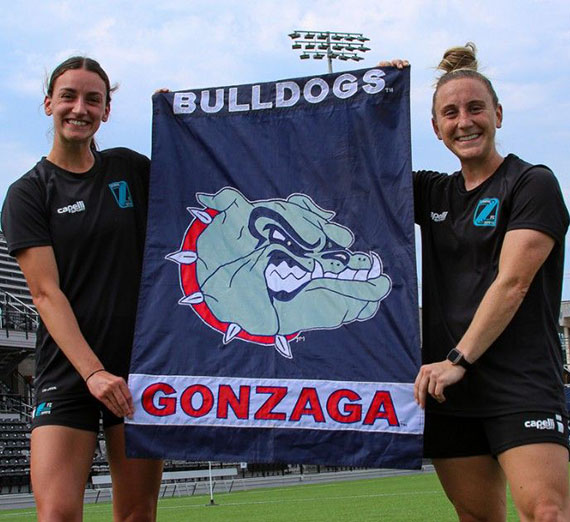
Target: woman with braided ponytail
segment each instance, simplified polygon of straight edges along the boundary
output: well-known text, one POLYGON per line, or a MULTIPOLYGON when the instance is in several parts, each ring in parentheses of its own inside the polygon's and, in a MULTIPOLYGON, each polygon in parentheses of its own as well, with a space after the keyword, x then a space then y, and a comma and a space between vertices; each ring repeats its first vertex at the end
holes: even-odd
MULTIPOLYGON (((433 95, 432 122, 436 135, 460 161, 460 171, 450 175, 427 171, 414 172, 415 216, 422 230, 423 332, 422 365, 415 382, 415 399, 426 411, 424 455, 432 460, 445 491, 462 521, 504 521, 506 517, 506 486, 507 481, 521 521, 570 521, 568 486, 568 420, 562 384, 562 354, 557 331, 563 272, 564 239, 570 219, 556 178, 548 167, 529 164, 511 153, 504 157, 496 149, 495 132, 502 126, 503 109, 489 79, 477 71, 476 48, 470 43, 446 51, 438 68, 442 70, 433 95)), ((408 63, 397 59, 390 63, 400 68, 408 63)))
POLYGON ((36 404, 32 421, 31 448, 31 477, 39 521, 82 521, 84 494, 101 424, 105 433, 107 453, 113 484, 113 521, 155 521, 163 463, 159 460, 126 458, 125 452, 124 417, 131 417, 135 410, 127 381, 145 236, 150 160, 126 147, 98 151, 94 143, 94 135, 110 115, 112 89, 108 76, 98 62, 88 57, 74 56, 57 65, 49 79, 43 110, 53 120, 54 134, 50 153, 10 187, 2 211, 2 225, 11 255, 15 256, 25 276, 41 320, 37 336, 35 391, 36 404))

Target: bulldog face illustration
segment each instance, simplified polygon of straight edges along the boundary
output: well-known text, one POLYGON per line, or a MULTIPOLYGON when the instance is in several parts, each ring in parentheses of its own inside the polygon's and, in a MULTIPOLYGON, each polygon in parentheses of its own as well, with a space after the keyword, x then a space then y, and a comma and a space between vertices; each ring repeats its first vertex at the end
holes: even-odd
POLYGON ((294 194, 285 199, 249 201, 236 189, 227 186, 215 194, 196 193, 196 198, 203 208, 188 208, 194 218, 187 231, 181 249, 165 257, 179 264, 181 285, 185 295, 179 302, 190 306, 209 325, 223 334, 225 345, 235 338, 262 344, 272 344, 283 357, 293 358, 289 342, 302 332, 318 329, 335 329, 346 323, 369 320, 377 313, 381 301, 391 292, 391 280, 384 272, 378 253, 353 252, 349 250, 355 238, 350 230, 332 221, 335 213, 321 208, 306 194, 294 194))

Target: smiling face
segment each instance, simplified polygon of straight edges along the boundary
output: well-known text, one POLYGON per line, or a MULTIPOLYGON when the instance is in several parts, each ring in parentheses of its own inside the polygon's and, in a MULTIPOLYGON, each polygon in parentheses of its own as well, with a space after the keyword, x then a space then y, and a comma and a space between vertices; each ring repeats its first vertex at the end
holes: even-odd
POLYGON ((44 102, 44 108, 47 115, 53 117, 54 122, 55 140, 61 142, 90 144, 92 138, 98 129, 101 123, 108 119, 110 106, 107 102, 107 90, 104 81, 97 73, 82 69, 69 69, 56 79, 51 96, 46 96, 44 102))
POLYGON ((491 94, 483 82, 475 78, 459 78, 450 81, 439 87, 435 100, 434 109, 433 127, 436 134, 444 143, 459 159, 463 165, 469 163, 483 163, 492 159, 498 154, 495 147, 495 137, 496 129, 501 127, 502 121, 502 108, 500 104, 494 105, 491 94))

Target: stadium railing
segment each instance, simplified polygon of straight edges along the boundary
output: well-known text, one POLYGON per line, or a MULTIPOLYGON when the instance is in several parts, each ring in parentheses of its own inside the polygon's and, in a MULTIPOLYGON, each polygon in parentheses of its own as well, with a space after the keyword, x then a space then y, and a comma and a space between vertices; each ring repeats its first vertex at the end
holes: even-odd
MULTIPOLYGON (((195 494, 198 489, 202 493, 209 492, 209 479, 212 478, 212 493, 218 485, 222 485, 227 493, 231 492, 235 479, 238 475, 238 468, 218 468, 210 470, 206 469, 202 470, 168 471, 163 473, 160 495, 161 499, 166 496, 184 495, 191 496, 195 494)), ((111 498, 111 476, 107 474, 103 475, 94 475, 90 478, 95 489, 86 491, 86 494, 92 497, 92 502, 107 501, 111 498)))

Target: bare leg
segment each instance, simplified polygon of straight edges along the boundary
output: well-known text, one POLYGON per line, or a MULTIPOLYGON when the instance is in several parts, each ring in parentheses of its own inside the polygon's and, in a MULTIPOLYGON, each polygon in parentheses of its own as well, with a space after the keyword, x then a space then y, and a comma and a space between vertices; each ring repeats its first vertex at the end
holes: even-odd
POLYGON ((489 456, 476 456, 461 458, 433 459, 433 463, 446 494, 454 506, 460 521, 465 522, 504 522, 506 518, 506 485, 504 473, 496 460, 489 456))
POLYGON ((517 447, 506 451, 497 457, 505 472, 520 519, 524 522, 538 521, 559 522, 570 520, 569 484, 568 475, 568 450, 560 444, 540 443, 517 447))
POLYGON ((74 522, 82 520, 83 502, 85 487, 89 474, 94 452, 96 440, 96 433, 62 426, 41 426, 34 429, 31 436, 31 477, 37 509, 39 522, 74 522))
POLYGON ((156 520, 156 508, 162 473, 162 461, 150 459, 128 459, 125 455, 125 448, 124 425, 120 424, 107 429, 105 433, 107 444, 107 454, 111 470, 113 489, 113 510, 115 522, 152 522, 156 520))

